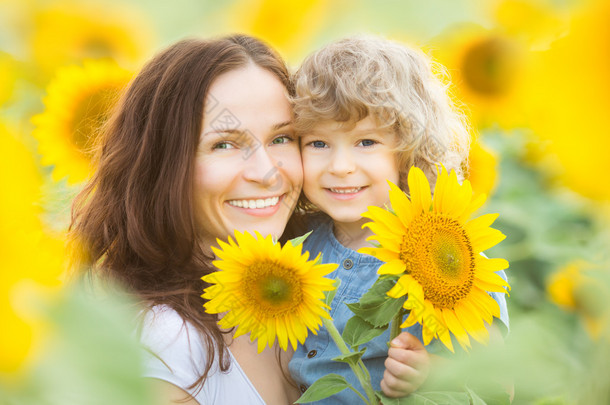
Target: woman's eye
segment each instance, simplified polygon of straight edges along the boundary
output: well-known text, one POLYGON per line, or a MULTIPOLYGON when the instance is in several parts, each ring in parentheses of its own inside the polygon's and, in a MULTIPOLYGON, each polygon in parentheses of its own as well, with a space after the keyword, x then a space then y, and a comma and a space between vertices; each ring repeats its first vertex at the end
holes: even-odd
POLYGON ((212 149, 232 149, 236 147, 230 143, 228 142, 225 141, 221 142, 215 143, 212 149))
POLYGON ((289 143, 294 139, 288 135, 283 135, 273 139, 272 144, 282 144, 289 143))
POLYGON ((367 139, 360 141, 360 144, 365 147, 373 145, 377 143, 373 140, 367 139))

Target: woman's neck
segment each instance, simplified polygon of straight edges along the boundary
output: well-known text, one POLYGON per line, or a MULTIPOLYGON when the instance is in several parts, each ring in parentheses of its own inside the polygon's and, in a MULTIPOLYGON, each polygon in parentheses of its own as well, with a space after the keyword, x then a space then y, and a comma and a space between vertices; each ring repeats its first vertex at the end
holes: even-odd
POLYGON ((370 220, 362 217, 362 220, 354 222, 341 222, 333 221, 334 227, 333 232, 336 238, 343 246, 357 251, 359 248, 372 246, 370 242, 365 239, 373 234, 368 227, 364 228, 363 230, 362 225, 370 220))

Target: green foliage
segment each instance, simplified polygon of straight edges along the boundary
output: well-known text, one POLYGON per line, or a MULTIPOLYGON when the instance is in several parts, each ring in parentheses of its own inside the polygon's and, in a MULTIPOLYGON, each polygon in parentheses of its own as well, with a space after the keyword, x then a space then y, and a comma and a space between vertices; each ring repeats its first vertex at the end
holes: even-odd
POLYGON ((297 246, 303 243, 307 238, 313 231, 310 231, 305 234, 295 238, 289 240, 289 241, 293 246, 297 246))
POLYGON ((335 279, 333 285, 334 283, 335 288, 334 290, 326 291, 325 294, 324 303, 330 307, 333 301, 337 291, 340 285, 341 281, 340 279, 335 279))
POLYGON ((397 277, 389 277, 380 277, 366 293, 361 298, 358 303, 347 304, 351 311, 356 315, 376 328, 386 327, 399 310, 401 309, 406 297, 394 298, 387 296, 387 292, 393 287, 396 282, 397 277))
POLYGON ((305 403, 317 401, 327 398, 347 388, 355 389, 346 380, 345 378, 337 374, 332 373, 324 376, 313 383, 295 403, 305 403))
POLYGON ((391 398, 386 396, 381 392, 377 392, 377 395, 383 405, 471 405, 469 394, 462 392, 416 392, 406 397, 398 398, 391 398))
POLYGON ((386 330, 388 326, 386 325, 382 327, 376 327, 358 316, 354 316, 349 319, 343 331, 342 336, 346 343, 355 349, 359 346, 382 334, 386 330))
POLYGON ((80 404, 89 405, 116 404, 135 405, 156 403, 149 385, 149 380, 142 378, 143 373, 140 355, 141 351, 134 332, 134 313, 125 309, 131 304, 119 295, 109 295, 102 300, 94 298, 83 291, 84 287, 78 284, 66 289, 58 301, 42 300, 36 303, 45 321, 52 325, 52 331, 47 337, 44 351, 25 379, 16 384, 7 385, 0 382, 0 395, 9 398, 8 404, 80 404))
POLYGON ((366 348, 352 352, 335 357, 332 359, 333 361, 344 362, 349 364, 356 365, 366 351, 366 348))

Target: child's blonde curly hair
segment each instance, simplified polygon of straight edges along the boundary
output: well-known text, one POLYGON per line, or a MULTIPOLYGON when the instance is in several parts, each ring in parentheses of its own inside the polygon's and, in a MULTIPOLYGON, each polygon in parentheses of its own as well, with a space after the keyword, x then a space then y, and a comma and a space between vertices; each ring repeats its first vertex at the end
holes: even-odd
POLYGON ((436 164, 443 164, 447 170, 455 169, 461 181, 464 177, 470 141, 469 129, 463 113, 457 109, 447 92, 448 82, 443 76, 434 73, 433 67, 442 72, 423 52, 383 38, 368 36, 356 36, 346 38, 330 44, 308 56, 293 77, 297 93, 293 99, 296 132, 301 134, 309 132, 319 123, 326 120, 343 122, 348 129, 367 116, 373 116, 381 128, 392 128, 398 136, 397 155, 400 172, 400 187, 407 192, 406 176, 409 168, 414 165, 422 169, 433 186, 436 180, 437 173, 436 164))

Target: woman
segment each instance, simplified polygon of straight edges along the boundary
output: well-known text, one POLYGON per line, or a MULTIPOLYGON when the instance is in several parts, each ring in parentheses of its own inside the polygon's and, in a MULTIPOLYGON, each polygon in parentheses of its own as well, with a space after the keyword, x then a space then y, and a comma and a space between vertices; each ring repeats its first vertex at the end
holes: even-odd
POLYGON ((259 232, 281 237, 301 191, 302 173, 298 144, 291 128, 292 115, 288 97, 293 93, 285 63, 270 48, 254 38, 239 35, 211 41, 188 40, 177 43, 153 58, 132 82, 108 124, 99 149, 97 171, 74 203, 72 229, 73 237, 84 253, 84 260, 96 273, 120 282, 145 304, 141 336, 150 353, 146 356, 145 375, 158 380, 168 401, 181 401, 188 404, 212 403, 284 404, 293 402, 298 396, 279 363, 277 352, 269 349, 259 354, 246 335, 232 340, 232 331, 219 331, 216 316, 204 313, 200 296, 205 286, 200 277, 213 271, 211 246, 218 238, 224 240, 236 230, 259 232))

